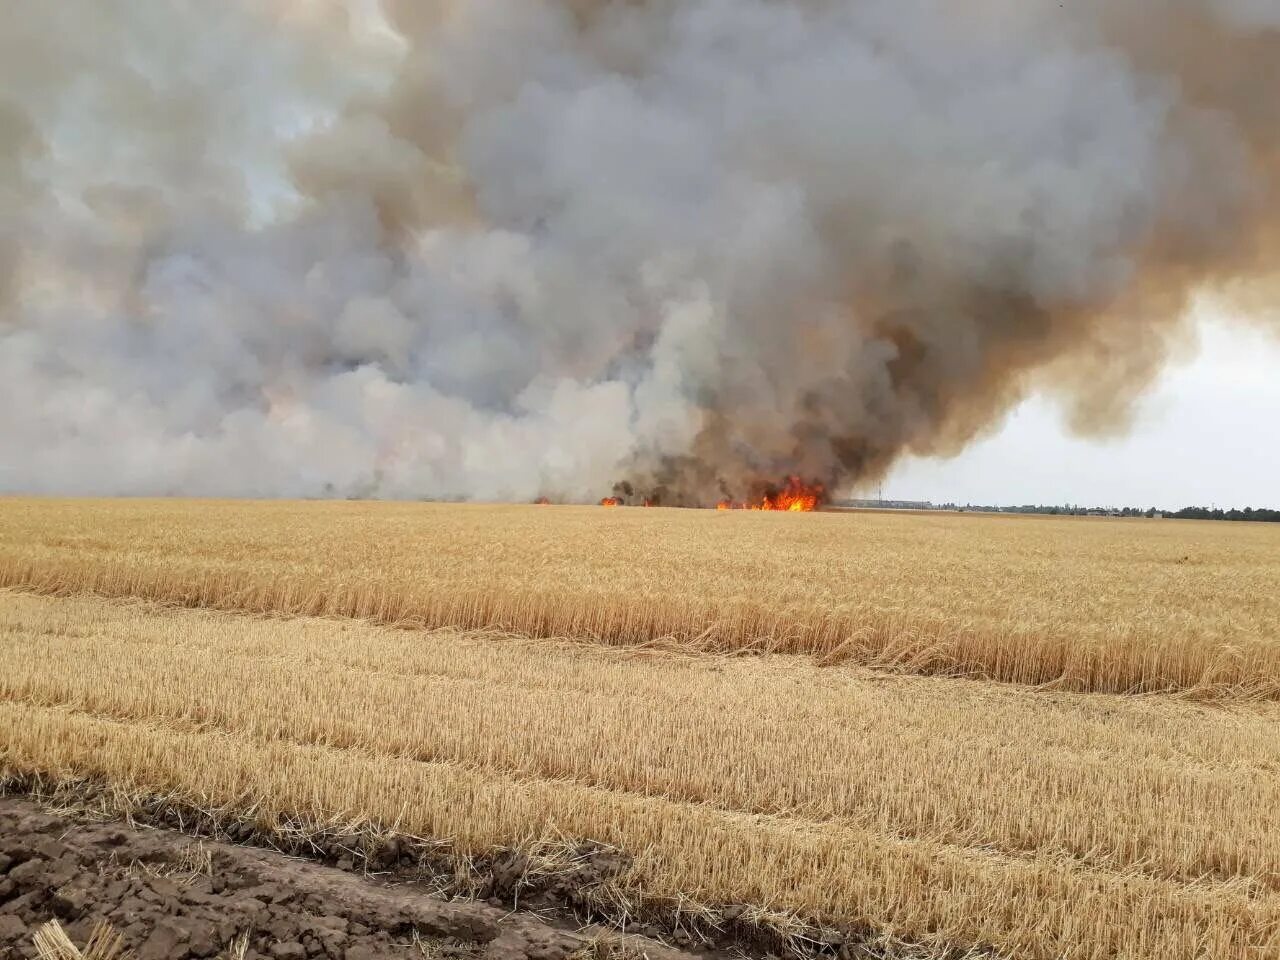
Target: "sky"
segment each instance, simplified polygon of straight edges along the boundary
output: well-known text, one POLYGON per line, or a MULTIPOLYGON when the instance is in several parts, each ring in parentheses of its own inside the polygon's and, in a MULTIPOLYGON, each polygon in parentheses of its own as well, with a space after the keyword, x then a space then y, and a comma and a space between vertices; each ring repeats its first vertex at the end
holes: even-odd
POLYGON ((1188 362, 1167 368, 1156 386, 1144 397, 1131 433, 1105 441, 1071 436, 1053 403, 1039 396, 1022 403, 995 433, 976 442, 954 459, 911 459, 901 462, 882 486, 884 498, 999 505, 1037 503, 1176 508, 1191 505, 1280 507, 1280 340, 1255 327, 1217 316, 1199 320, 1200 352, 1188 362))

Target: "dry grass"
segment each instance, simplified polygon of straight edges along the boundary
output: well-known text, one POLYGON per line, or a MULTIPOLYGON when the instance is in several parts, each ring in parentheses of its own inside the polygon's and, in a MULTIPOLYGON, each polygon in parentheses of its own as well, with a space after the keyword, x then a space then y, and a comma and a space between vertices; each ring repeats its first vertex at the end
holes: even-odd
POLYGON ((1280 530, 1264 525, 943 515, 726 513, 707 511, 359 503, 261 503, 0 499, 0 584, 47 592, 87 591, 242 611, 356 617, 392 623, 495 629, 538 637, 572 637, 612 644, 640 644, 666 639, 696 650, 797 652, 911 672, 962 673, 1006 681, 1110 692, 1180 690, 1206 695, 1280 697, 1280 530))
POLYGON ((33 938, 39 960, 129 960, 133 955, 125 949, 122 936, 108 924, 100 923, 94 928, 83 951, 78 949, 57 920, 53 920, 40 927, 33 938))
POLYGON ((1280 800, 1280 705, 1263 702, 1209 706, 1172 698, 1053 694, 988 683, 883 675, 851 667, 821 668, 793 658, 728 659, 478 636, 452 631, 409 633, 349 622, 265 620, 93 600, 53 599, 0 593, 0 759, 15 771, 100 777, 141 790, 325 821, 366 818, 423 836, 452 838, 463 853, 566 836, 599 840, 638 855, 622 882, 626 895, 750 904, 838 923, 859 923, 926 944, 985 945, 1025 958, 1251 958, 1280 952, 1280 851, 1274 841, 1274 813, 1280 800))

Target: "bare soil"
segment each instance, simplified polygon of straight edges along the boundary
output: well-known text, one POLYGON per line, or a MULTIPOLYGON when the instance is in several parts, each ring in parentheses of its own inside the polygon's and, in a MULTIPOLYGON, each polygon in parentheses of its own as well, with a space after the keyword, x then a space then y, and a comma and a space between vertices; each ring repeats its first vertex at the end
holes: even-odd
POLYGON ((443 899, 416 883, 392 882, 360 872, 294 858, 277 851, 210 839, 196 839, 171 828, 85 820, 71 812, 50 810, 27 798, 0 796, 0 958, 34 958, 33 935, 42 923, 57 918, 77 945, 85 942, 96 922, 107 920, 120 932, 138 960, 198 960, 217 957, 272 960, 377 960, 399 958, 477 960, 561 960, 571 956, 644 955, 653 960, 690 960, 690 954, 640 936, 612 942, 606 951, 592 931, 551 923, 534 914, 483 901, 443 899))

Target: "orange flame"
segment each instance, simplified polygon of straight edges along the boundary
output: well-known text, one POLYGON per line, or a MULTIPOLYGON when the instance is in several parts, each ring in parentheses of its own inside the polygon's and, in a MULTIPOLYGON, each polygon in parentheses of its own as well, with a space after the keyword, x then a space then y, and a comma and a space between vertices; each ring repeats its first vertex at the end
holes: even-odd
POLYGON ((825 497, 825 490, 821 484, 806 484, 799 477, 789 477, 784 488, 772 494, 766 494, 759 501, 745 502, 720 501, 716 506, 716 510, 738 510, 808 512, 816 511, 825 497))
MULTIPOLYGON (((821 484, 804 482, 800 477, 791 476, 785 485, 768 489, 758 500, 740 502, 724 499, 716 504, 716 510, 786 511, 793 512, 814 512, 826 501, 826 492, 821 484)), ((609 496, 601 499, 598 504, 603 507, 618 507, 627 504, 623 496, 609 496)), ((636 505, 646 507, 657 506, 652 498, 642 498, 636 505)), ((547 502, 544 497, 538 502, 547 502)))
POLYGON ((538 498, 535 502, 535 504, 540 505, 550 505, 550 499, 544 496, 538 498))

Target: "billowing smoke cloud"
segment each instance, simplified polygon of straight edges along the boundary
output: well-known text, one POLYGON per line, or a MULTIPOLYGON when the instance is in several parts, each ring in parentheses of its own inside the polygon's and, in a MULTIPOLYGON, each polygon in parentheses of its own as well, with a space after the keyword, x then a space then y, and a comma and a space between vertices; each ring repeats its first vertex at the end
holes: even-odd
POLYGON ((1280 248, 1280 5, 1270 0, 859 0, 384 0, 63 0, 11 10, 0 49, 0 490, 61 492, 596 499, 621 479, 684 504, 749 494, 791 473, 835 484, 872 479, 903 453, 954 453, 1033 389, 1060 392, 1081 431, 1122 430, 1127 409, 1183 335, 1186 302, 1200 289, 1263 304, 1280 248))

